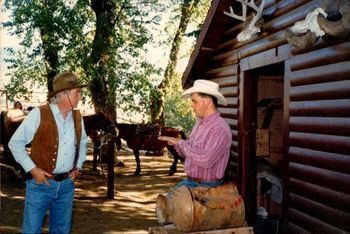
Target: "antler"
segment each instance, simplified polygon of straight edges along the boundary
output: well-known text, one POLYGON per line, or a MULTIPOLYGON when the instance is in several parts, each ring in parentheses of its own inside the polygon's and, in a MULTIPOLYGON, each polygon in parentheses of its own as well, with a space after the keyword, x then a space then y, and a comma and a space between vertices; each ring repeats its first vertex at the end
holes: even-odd
POLYGON ((246 19, 247 5, 246 5, 241 2, 242 4, 242 16, 236 15, 233 10, 231 6, 230 6, 229 10, 230 8, 230 12, 228 12, 224 11, 224 14, 236 19, 243 21, 247 20, 246 19))
POLYGON ((247 20, 246 19, 247 6, 251 7, 253 9, 257 12, 258 12, 257 16, 259 16, 258 18, 260 17, 264 6, 264 0, 263 0, 261 5, 259 7, 255 4, 254 0, 236 0, 236 1, 241 3, 242 5, 242 16, 235 14, 231 6, 230 7, 230 12, 223 11, 225 12, 223 13, 233 18, 243 21, 247 20))
POLYGON ((224 11, 224 14, 236 19, 243 21, 247 20, 246 19, 247 11, 247 6, 248 6, 255 10, 257 13, 255 16, 253 13, 253 18, 248 27, 237 36, 237 37, 239 41, 244 41, 250 39, 252 35, 258 32, 260 32, 260 29, 255 26, 255 25, 261 16, 265 4, 265 0, 262 0, 261 3, 259 7, 255 4, 254 0, 236 0, 236 1, 241 3, 242 5, 242 15, 240 16, 234 13, 234 12, 231 6, 230 7, 230 12, 228 12, 224 11))

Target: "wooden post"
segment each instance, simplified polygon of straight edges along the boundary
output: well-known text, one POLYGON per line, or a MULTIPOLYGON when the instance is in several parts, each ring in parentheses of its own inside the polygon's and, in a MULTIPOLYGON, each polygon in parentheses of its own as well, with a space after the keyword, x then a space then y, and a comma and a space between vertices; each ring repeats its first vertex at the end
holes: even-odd
MULTIPOLYGON (((99 147, 96 141, 95 143, 94 141, 93 146, 94 144, 93 149, 93 166, 92 170, 95 171, 97 171, 97 161, 98 155, 100 151, 99 147)), ((98 156, 101 157, 101 156, 102 155, 98 156)))
POLYGON ((106 137, 107 137, 107 151, 106 149, 107 157, 108 170, 107 181, 107 197, 111 199, 114 199, 114 160, 115 152, 114 143, 115 137, 111 135, 108 134, 106 137))

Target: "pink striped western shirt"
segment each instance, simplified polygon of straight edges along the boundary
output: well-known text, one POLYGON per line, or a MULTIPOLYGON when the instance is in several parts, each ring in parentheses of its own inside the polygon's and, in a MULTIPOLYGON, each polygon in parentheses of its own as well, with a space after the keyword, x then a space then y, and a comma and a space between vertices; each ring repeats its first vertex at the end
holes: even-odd
POLYGON ((186 140, 182 140, 174 147, 180 156, 185 158, 184 170, 188 177, 199 178, 205 180, 210 180, 223 179, 225 171, 229 159, 231 142, 232 142, 232 134, 229 126, 221 116, 219 112, 216 112, 204 119, 198 119, 195 124, 189 136, 186 140))

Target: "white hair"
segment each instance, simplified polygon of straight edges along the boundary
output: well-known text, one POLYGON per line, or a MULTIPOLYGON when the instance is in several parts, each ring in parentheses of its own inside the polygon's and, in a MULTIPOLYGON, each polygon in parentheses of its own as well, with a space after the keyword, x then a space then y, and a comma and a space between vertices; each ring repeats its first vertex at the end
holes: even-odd
POLYGON ((58 104, 60 101, 60 96, 61 92, 59 93, 58 93, 52 97, 50 98, 49 103, 52 104, 58 104))

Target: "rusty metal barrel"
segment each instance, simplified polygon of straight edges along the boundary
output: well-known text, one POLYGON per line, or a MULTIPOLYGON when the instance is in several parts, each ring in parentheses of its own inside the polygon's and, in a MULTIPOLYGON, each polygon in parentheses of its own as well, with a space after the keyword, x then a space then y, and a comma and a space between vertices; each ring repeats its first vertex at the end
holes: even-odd
POLYGON ((195 231, 200 231, 225 228, 240 227, 243 225, 245 218, 245 209, 243 199, 239 194, 236 185, 232 184, 226 184, 226 185, 214 187, 192 187, 182 186, 174 191, 173 191, 171 195, 158 195, 156 206, 156 214, 159 224, 163 226, 172 223, 178 230, 186 232, 195 231))

